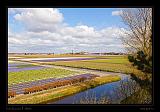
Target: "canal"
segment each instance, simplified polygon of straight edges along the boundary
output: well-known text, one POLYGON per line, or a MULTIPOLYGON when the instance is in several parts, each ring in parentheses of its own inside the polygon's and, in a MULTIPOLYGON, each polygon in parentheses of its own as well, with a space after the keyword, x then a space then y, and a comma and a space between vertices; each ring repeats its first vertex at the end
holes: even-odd
MULTIPOLYGON (((48 102, 48 104, 79 104, 80 100, 85 99, 87 97, 91 97, 91 96, 97 99, 97 100, 102 97, 102 96, 107 98, 110 102, 112 104, 120 104, 121 101, 127 97, 122 95, 120 96, 119 97, 119 93, 122 93, 121 89, 122 83, 123 81, 123 83, 124 88, 122 89, 127 88, 129 87, 128 86, 134 86, 135 86, 136 82, 131 79, 130 75, 122 74, 120 74, 121 78, 121 80, 119 81, 105 84, 91 89, 89 89, 85 91, 75 94, 71 96, 66 97, 62 99, 57 100, 59 101, 55 101, 51 102, 53 101, 48 102), (135 83, 128 83, 130 82, 134 82, 135 83), (125 83, 125 87, 124 85, 125 83), (127 84, 131 84, 129 85, 127 84)), ((133 93, 131 92, 136 92, 131 90, 129 92, 131 93, 127 93, 127 96, 129 96, 133 93)), ((130 87, 129 88, 132 89, 130 87)))

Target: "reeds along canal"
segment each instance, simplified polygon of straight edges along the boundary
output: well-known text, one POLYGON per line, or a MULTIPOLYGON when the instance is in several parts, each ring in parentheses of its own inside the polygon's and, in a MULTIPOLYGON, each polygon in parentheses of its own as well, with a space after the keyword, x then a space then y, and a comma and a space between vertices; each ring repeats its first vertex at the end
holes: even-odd
MULTIPOLYGON (((121 74, 121 80, 116 82, 108 83, 88 90, 75 94, 71 96, 66 97, 57 101, 51 101, 47 103, 50 104, 78 104, 82 102, 80 101, 87 100, 92 100, 93 103, 93 99, 96 99, 97 101, 102 97, 104 97, 108 99, 109 103, 114 104, 120 104, 121 101, 126 98, 132 94, 137 91, 138 84, 134 81, 131 79, 130 75, 121 74)), ((96 104, 96 101, 95 102, 96 104)))

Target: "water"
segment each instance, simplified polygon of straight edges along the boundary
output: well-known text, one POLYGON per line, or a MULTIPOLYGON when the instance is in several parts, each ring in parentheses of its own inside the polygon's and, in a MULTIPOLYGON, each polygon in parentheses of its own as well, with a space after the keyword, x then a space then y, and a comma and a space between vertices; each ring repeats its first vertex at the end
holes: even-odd
POLYGON ((131 80, 129 75, 123 75, 125 74, 121 75, 122 80, 120 81, 110 83, 99 86, 95 88, 86 90, 86 91, 75 94, 76 95, 69 96, 60 100, 52 102, 47 103, 50 104, 76 104, 76 102, 78 102, 87 95, 90 96, 88 95, 93 95, 93 94, 97 97, 95 98, 99 98, 103 95, 105 95, 109 100, 110 98, 111 103, 114 104, 119 104, 122 99, 123 101, 124 97, 118 97, 117 92, 118 88, 115 93, 115 89, 119 87, 120 85, 120 83, 121 81, 126 82, 129 80, 131 80))

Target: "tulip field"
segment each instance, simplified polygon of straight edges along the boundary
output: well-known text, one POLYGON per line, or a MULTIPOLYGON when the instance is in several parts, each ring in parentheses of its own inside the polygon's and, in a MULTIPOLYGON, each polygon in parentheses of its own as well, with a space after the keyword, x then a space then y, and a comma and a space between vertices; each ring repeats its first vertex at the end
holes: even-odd
MULTIPOLYGON (((49 56, 49 57, 45 56, 40 56, 38 57, 34 56, 30 57, 24 56, 11 58, 10 56, 8 63, 8 98, 10 103, 14 104, 14 102, 21 103, 21 101, 16 99, 25 97, 25 98, 28 102, 29 103, 34 102, 35 104, 35 100, 38 100, 39 96, 40 95, 46 91, 45 94, 49 94, 45 97, 45 102, 49 97, 49 99, 53 99, 47 91, 50 91, 51 93, 55 91, 61 91, 61 88, 68 88, 68 89, 64 90, 64 92, 70 94, 82 91, 86 85, 88 88, 99 86, 98 85, 120 80, 120 77, 115 75, 109 75, 108 77, 104 75, 107 78, 103 79, 103 78, 99 80, 98 77, 103 77, 97 73, 93 73, 87 72, 87 68, 89 70, 94 70, 111 72, 130 73, 134 70, 130 66, 130 64, 125 56, 66 56, 68 57, 60 56, 53 57, 49 56), (69 86, 70 87, 74 88, 74 86, 78 86, 78 87, 77 89, 76 87, 74 92, 69 92, 69 86), (29 100, 27 96, 31 96, 32 94, 36 96, 37 96, 36 98, 32 99, 29 100), (79 70, 78 72, 71 68, 78 68, 79 70), (53 66, 61 67, 63 68, 57 68, 53 66), (65 67, 70 67, 70 69, 66 69, 65 67), (89 87, 87 85, 87 84, 91 84, 92 83, 89 87), (86 69, 85 71, 81 69, 86 69), (100 82, 95 82, 97 80, 100 82), (85 83, 88 82, 89 80, 89 83, 85 83)), ((66 96, 68 94, 63 94, 62 97, 66 96)), ((40 101, 38 102, 42 102, 44 101, 40 101)))
POLYGON ((70 71, 62 69, 45 68, 43 68, 41 69, 33 67, 33 68, 37 70, 26 70, 28 68, 24 68, 26 69, 22 71, 14 72, 9 72, 8 75, 8 84, 10 85, 20 83, 26 82, 39 80, 43 79, 52 78, 60 78, 70 76, 75 75, 78 73, 76 72, 70 71))

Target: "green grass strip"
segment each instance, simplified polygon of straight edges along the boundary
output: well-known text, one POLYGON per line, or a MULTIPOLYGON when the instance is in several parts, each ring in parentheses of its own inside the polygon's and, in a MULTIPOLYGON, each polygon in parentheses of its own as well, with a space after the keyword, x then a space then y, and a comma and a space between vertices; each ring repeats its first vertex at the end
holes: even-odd
POLYGON ((79 72, 76 72, 68 70, 63 69, 51 68, 43 68, 45 69, 33 70, 22 71, 16 72, 9 72, 8 75, 8 83, 9 85, 14 84, 20 83, 33 81, 45 79, 50 78, 61 78, 69 76, 75 75, 79 72))

